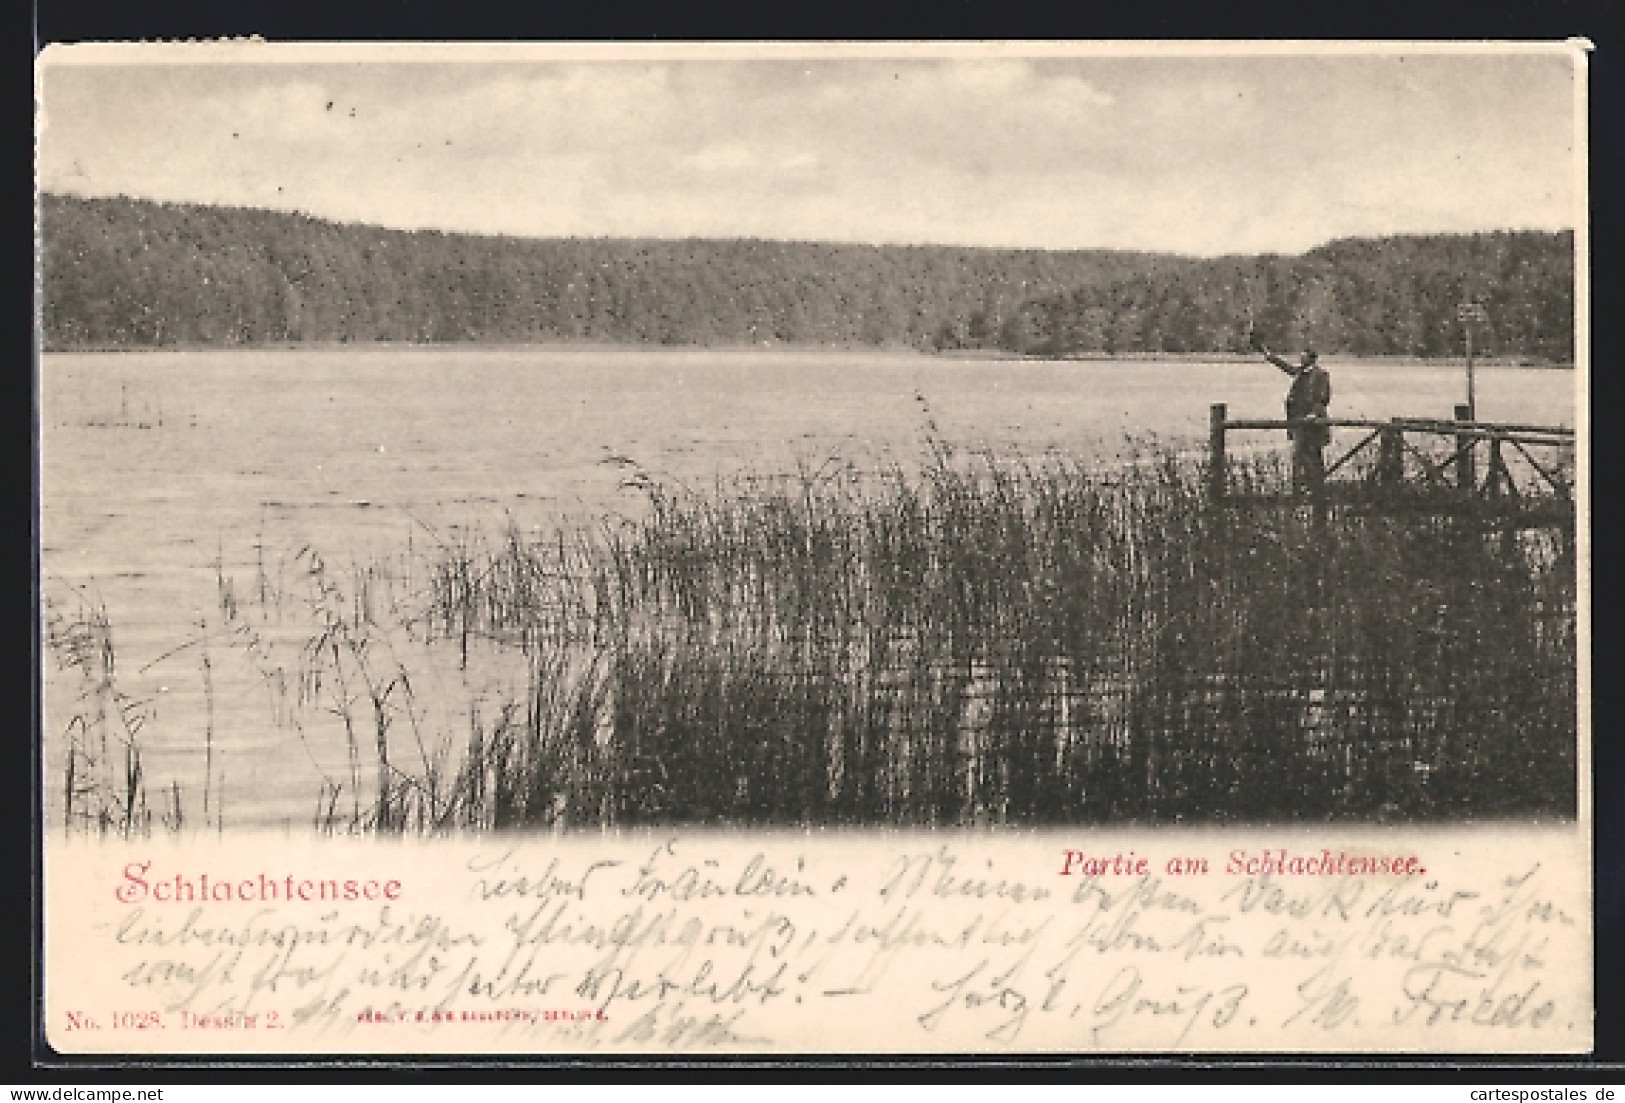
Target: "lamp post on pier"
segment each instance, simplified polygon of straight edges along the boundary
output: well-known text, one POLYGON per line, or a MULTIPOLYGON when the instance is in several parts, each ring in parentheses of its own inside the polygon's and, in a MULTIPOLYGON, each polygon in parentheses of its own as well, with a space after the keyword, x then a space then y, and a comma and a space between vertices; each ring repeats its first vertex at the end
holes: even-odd
POLYGON ((1484 307, 1477 302, 1469 301, 1458 305, 1457 318, 1463 324, 1466 358, 1467 408, 1469 420, 1476 421, 1476 403, 1474 361, 1473 330, 1474 323, 1487 323, 1489 319, 1484 307))

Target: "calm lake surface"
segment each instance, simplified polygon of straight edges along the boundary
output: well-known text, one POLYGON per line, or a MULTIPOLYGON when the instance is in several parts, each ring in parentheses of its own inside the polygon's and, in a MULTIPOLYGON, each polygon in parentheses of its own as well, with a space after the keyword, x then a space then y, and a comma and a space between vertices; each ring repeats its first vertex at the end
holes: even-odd
MULTIPOLYGON (((1279 417, 1287 378, 1263 363, 1026 362, 858 352, 441 346, 46 355, 42 367, 43 582, 47 598, 60 606, 86 597, 105 606, 116 642, 119 689, 143 707, 143 764, 149 789, 200 790, 204 712, 199 641, 210 642, 212 760, 228 826, 306 825, 339 752, 313 724, 294 734, 273 722, 263 687, 230 639, 218 639, 218 577, 231 576, 240 594, 259 569, 286 571, 299 549, 312 546, 331 564, 364 564, 466 527, 495 532, 510 522, 541 532, 563 517, 595 516, 633 506, 633 493, 622 488, 630 460, 652 473, 700 485, 733 472, 789 473, 837 455, 864 465, 917 460, 931 420, 949 443, 1040 454, 1051 449, 1110 462, 1139 442, 1201 448, 1211 402, 1228 402, 1232 417, 1279 417)), ((1462 366, 1333 360, 1334 414, 1340 417, 1448 417, 1464 391, 1462 366)), ((1569 371, 1481 368, 1477 376, 1480 419, 1574 425, 1578 376, 1569 371)), ((72 712, 74 684, 47 659, 47 794, 58 790, 63 725, 72 712)), ((462 681, 435 722, 452 727, 467 701, 501 688, 473 671, 434 675, 462 681)))

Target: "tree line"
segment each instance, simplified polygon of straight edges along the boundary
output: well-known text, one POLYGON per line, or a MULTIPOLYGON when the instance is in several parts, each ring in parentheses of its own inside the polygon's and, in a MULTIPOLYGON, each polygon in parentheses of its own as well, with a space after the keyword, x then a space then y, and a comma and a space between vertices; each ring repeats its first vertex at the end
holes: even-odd
POLYGON ((1486 353, 1560 363, 1573 361, 1573 242, 1571 233, 1499 232, 1468 235, 1409 236, 1335 241, 1298 256, 1229 257, 1200 261, 1152 276, 1135 275, 1109 286, 1082 287, 1024 302, 997 326, 1003 347, 1050 354, 1247 352, 1261 341, 1285 348, 1312 345, 1324 351, 1366 355, 1459 356, 1464 341, 1458 307, 1469 300, 1483 304, 1489 321, 1475 327, 1475 344, 1486 353))
POLYGON ((1297 256, 1195 258, 1140 252, 834 244, 763 240, 535 239, 386 229, 263 210, 46 195, 41 198, 44 342, 47 348, 244 345, 313 341, 603 341, 675 344, 802 343, 992 349, 1039 355, 1242 352, 1260 340, 1285 347, 1308 342, 1327 352, 1443 355, 1460 349, 1456 305, 1470 297, 1485 303, 1491 320, 1479 336, 1485 352, 1560 361, 1572 359, 1573 235, 1526 232, 1343 240, 1297 256))

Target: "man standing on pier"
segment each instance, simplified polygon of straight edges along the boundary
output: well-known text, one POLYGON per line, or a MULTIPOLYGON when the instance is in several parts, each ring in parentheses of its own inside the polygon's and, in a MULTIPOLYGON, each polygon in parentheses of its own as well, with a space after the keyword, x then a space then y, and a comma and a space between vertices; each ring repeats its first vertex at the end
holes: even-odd
MULTIPOLYGON (((1260 349, 1268 361, 1293 378, 1285 402, 1286 417, 1290 421, 1327 418, 1332 394, 1329 372, 1319 364, 1317 352, 1313 348, 1304 350, 1300 363, 1295 365, 1271 352, 1267 347, 1261 345, 1260 349)), ((1310 424, 1287 428, 1292 444, 1292 476, 1295 492, 1319 493, 1325 478, 1323 450, 1330 441, 1329 426, 1310 424)))

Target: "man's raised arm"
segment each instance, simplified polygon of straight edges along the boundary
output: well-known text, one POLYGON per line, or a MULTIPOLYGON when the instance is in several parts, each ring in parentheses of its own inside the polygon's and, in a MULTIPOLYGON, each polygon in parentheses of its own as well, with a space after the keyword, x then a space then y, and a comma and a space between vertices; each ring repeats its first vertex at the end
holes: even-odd
POLYGON ((1260 345, 1260 349, 1267 361, 1277 367, 1285 373, 1295 377, 1298 373, 1299 367, 1275 355, 1265 346, 1260 345))

